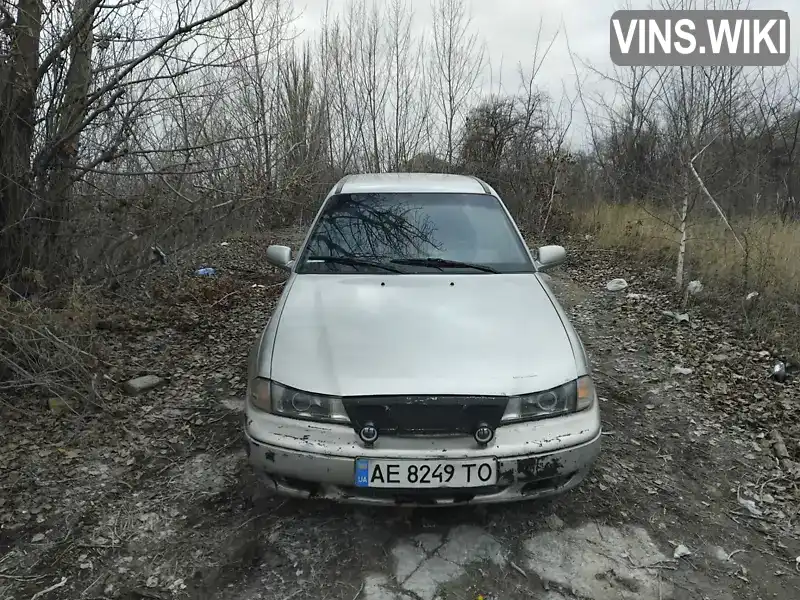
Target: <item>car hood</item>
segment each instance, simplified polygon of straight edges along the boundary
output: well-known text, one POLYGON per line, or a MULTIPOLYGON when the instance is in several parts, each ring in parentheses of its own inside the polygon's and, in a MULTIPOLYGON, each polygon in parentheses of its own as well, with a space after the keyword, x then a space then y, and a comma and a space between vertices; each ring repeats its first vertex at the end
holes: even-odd
POLYGON ((344 275, 293 275, 277 326, 272 355, 271 376, 276 382, 309 392, 341 396, 366 395, 512 395, 552 388, 578 376, 572 346, 558 314, 535 274, 484 275, 409 275, 385 276, 352 274, 344 275))

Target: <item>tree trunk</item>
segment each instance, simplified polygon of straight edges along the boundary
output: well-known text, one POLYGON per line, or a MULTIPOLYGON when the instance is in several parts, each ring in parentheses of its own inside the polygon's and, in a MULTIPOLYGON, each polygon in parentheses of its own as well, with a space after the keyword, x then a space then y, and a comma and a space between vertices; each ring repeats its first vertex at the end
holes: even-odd
POLYGON ((687 232, 687 225, 690 202, 689 176, 687 167, 684 172, 683 177, 683 200, 681 210, 681 219, 679 227, 680 239, 677 259, 676 274, 675 278, 676 288, 679 292, 683 288, 684 272, 687 232))
POLYGON ((32 266, 34 261, 32 241, 36 237, 29 235, 36 199, 32 190, 31 157, 33 145, 36 94, 42 10, 43 6, 41 0, 19 0, 16 23, 11 30, 10 56, 6 64, 0 64, 0 174, 0 279, 6 279, 32 266))
MULTIPOLYGON (((49 176, 39 173, 39 177, 46 177, 44 195, 46 220, 45 251, 40 259, 48 261, 47 267, 51 274, 68 272, 69 244, 65 244, 61 238, 69 234, 67 228, 73 196, 73 176, 79 149, 81 125, 87 114, 86 100, 91 82, 91 58, 92 52, 94 15, 86 12, 95 10, 92 0, 77 0, 73 12, 73 23, 81 23, 70 49, 70 64, 65 78, 64 99, 59 111, 59 120, 52 148, 52 161, 49 176)), ((63 282, 64 276, 60 275, 55 278, 63 282)))

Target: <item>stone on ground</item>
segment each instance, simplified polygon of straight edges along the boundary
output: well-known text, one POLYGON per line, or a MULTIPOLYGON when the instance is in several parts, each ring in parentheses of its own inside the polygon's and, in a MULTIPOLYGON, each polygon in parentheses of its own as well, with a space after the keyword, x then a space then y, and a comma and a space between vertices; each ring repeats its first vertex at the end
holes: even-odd
POLYGON ((155 375, 146 375, 140 377, 134 378, 127 381, 124 385, 125 392, 130 395, 136 395, 154 388, 164 383, 165 380, 155 375))
POLYGON ((672 589, 668 581, 660 580, 658 570, 645 568, 669 559, 654 544, 645 530, 638 527, 617 529, 592 522, 576 529, 567 529, 560 531, 543 531, 526 542, 524 546, 528 558, 527 567, 541 578, 569 591, 575 596, 597 600, 667 600, 672 597, 672 589))

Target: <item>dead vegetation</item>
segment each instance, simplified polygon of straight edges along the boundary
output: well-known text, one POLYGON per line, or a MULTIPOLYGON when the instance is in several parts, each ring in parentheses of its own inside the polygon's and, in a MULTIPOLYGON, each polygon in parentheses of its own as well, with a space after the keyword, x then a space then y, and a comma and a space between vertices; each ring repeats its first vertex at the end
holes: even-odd
POLYGON ((90 397, 100 371, 101 361, 96 354, 95 315, 95 299, 76 286, 62 300, 63 306, 50 306, 42 302, 10 301, 0 296, 0 396, 5 398, 34 396, 57 403, 64 403, 71 399, 90 397))
MULTIPOLYGON (((800 252, 800 227, 794 222, 782 222, 770 216, 759 217, 734 219, 732 224, 744 242, 746 253, 742 252, 723 223, 711 217, 696 219, 689 230, 690 247, 687 253, 686 271, 689 279, 703 281, 705 290, 695 302, 727 320, 746 335, 756 335, 774 352, 800 365, 800 346, 794 333, 800 326, 800 269, 795 258, 800 252)), ((655 265, 667 266, 675 253, 674 224, 670 222, 670 214, 651 206, 598 202, 592 207, 575 213, 573 222, 577 231, 586 232, 590 237, 590 243, 606 251, 608 260, 646 260, 655 265)))

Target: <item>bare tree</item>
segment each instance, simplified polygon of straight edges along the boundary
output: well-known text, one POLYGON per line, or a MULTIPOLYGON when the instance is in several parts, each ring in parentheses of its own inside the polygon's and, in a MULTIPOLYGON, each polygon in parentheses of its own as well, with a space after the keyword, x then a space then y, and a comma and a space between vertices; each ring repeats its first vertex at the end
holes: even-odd
POLYGON ((359 25, 363 20, 363 13, 358 10, 366 5, 350 3, 347 7, 345 13, 331 20, 326 16, 320 42, 320 67, 324 84, 326 101, 325 112, 330 134, 330 154, 337 169, 346 172, 359 168, 361 159, 360 152, 363 148, 363 128, 367 122, 366 106, 353 73, 357 70, 359 41, 358 37, 359 25))
POLYGON ((424 66, 422 59, 424 52, 424 40, 415 40, 411 33, 413 14, 410 10, 407 0, 391 0, 386 34, 389 57, 388 63, 391 85, 390 96, 387 109, 389 123, 386 142, 388 152, 387 165, 390 170, 399 170, 413 156, 419 151, 425 123, 430 117, 430 110, 428 92, 424 77, 424 66))
POLYGON ((277 82, 279 78, 281 47, 290 47, 292 40, 289 28, 296 18, 290 6, 277 0, 267 0, 263 2, 250 2, 227 21, 224 34, 230 45, 232 58, 230 72, 226 79, 235 86, 235 93, 231 95, 228 87, 228 101, 223 104, 225 114, 237 122, 236 130, 247 142, 237 155, 242 159, 248 157, 250 177, 258 182, 264 194, 271 193, 276 175, 274 158, 276 141, 273 130, 276 119, 277 82))
MULTIPOLYGON (((0 165, 3 178, 0 184, 0 277, 7 278, 21 268, 46 272, 51 278, 66 266, 61 237, 72 206, 73 184, 98 165, 117 159, 132 131, 131 122, 149 100, 157 102, 160 76, 152 66, 180 60, 180 45, 244 4, 245 0, 202 11, 201 7, 179 3, 171 14, 172 22, 152 36, 136 30, 137 20, 126 21, 138 7, 124 1, 108 4, 95 0, 78 0, 68 15, 57 5, 50 6, 47 13, 39 0, 19 0, 15 16, 5 10, 2 47, 9 50, 0 60, 0 145, 3 149, 0 165), (102 123, 107 143, 98 146, 92 138, 102 123), (125 49, 120 52, 106 52, 116 41, 125 49), (96 46, 103 63, 93 60, 96 46), (127 33, 124 29, 132 23, 134 30, 127 33)), ((183 73, 190 72, 196 63, 192 58, 183 61, 183 73)))
POLYGON ((281 72, 282 87, 279 93, 279 103, 278 114, 281 125, 277 132, 281 149, 283 180, 278 183, 292 199, 296 198, 301 190, 309 190, 313 181, 313 175, 319 168, 328 153, 325 144, 328 138, 324 130, 325 124, 324 114, 319 107, 320 98, 315 88, 315 84, 310 47, 306 46, 299 54, 289 55, 281 72))
POLYGON ((455 156, 458 123, 463 116, 467 105, 474 92, 484 64, 485 51, 476 34, 470 32, 471 20, 465 4, 458 0, 433 0, 432 39, 432 70, 435 75, 436 89, 436 102, 443 126, 445 150, 444 157, 447 162, 452 163, 455 156))
MULTIPOLYGON (((742 73, 742 68, 685 66, 671 68, 664 78, 660 103, 665 119, 665 132, 670 144, 670 154, 677 158, 673 169, 679 180, 678 232, 679 238, 674 285, 679 289, 683 289, 685 259, 689 217, 700 194, 692 179, 696 160, 703 158, 703 150, 719 136, 719 127, 726 106, 740 90, 738 86, 742 73)), ((677 9, 696 8, 695 0, 663 1, 663 8, 677 9)), ((706 3, 706 8, 737 8, 740 3, 736 0, 727 1, 706 3)))

